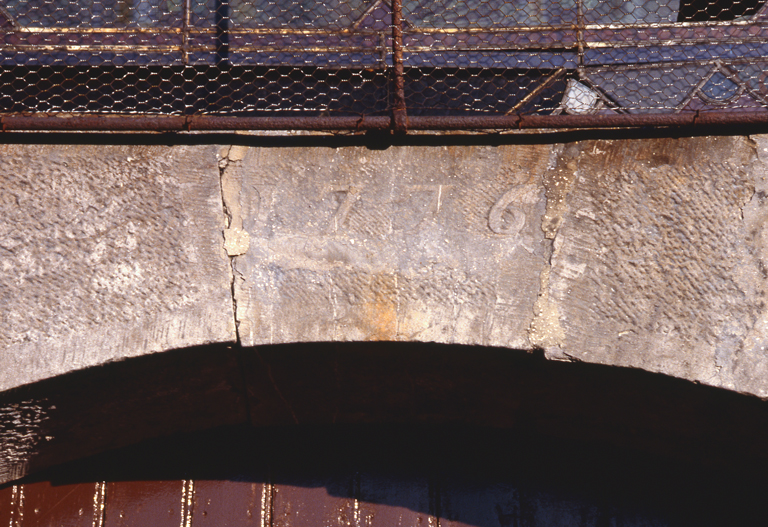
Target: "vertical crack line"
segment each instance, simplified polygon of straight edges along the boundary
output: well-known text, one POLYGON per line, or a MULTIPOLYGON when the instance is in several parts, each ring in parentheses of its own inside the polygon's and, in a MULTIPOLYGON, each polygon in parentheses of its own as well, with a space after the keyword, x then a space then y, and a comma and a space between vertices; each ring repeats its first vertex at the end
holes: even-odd
POLYGON ((550 150, 551 159, 548 167, 542 177, 545 192, 546 208, 541 220, 541 229, 548 244, 546 260, 540 274, 539 291, 533 307, 533 317, 528 330, 529 343, 533 349, 544 349, 546 358, 568 360, 562 352, 565 347, 565 331, 561 324, 558 306, 555 300, 551 296, 551 273, 557 251, 557 243, 564 217, 568 209, 566 200, 577 180, 579 171, 578 158, 581 152, 577 142, 569 145, 561 145, 550 150))
POLYGON ((401 301, 401 296, 400 289, 398 281, 398 273, 394 271, 393 275, 394 281, 394 290, 396 303, 395 326, 395 340, 400 340, 400 323, 401 301))
POLYGON ((233 216, 227 204, 225 184, 225 173, 230 163, 230 154, 234 145, 229 145, 226 154, 219 162, 220 189, 222 204, 222 209, 225 221, 225 230, 222 234, 225 250, 229 259, 231 275, 230 291, 232 302, 232 311, 237 345, 241 346, 241 340, 237 310, 236 286, 235 282, 237 272, 235 262, 235 256, 231 255, 227 250, 227 237, 226 233, 232 226, 233 220, 233 216))
POLYGON ((105 481, 95 483, 94 495, 93 499, 94 505, 92 527, 103 527, 105 520, 106 483, 105 481))
POLYGON ((335 289, 334 285, 333 274, 329 272, 328 283, 329 293, 329 298, 332 309, 333 328, 332 339, 333 343, 337 340, 339 320, 338 316, 337 301, 335 293, 335 289))

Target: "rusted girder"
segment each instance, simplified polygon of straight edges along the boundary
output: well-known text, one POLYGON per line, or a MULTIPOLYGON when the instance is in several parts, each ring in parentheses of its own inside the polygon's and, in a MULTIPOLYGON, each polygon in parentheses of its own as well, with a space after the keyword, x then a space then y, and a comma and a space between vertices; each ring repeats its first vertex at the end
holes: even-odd
POLYGON ((408 130, 482 130, 596 128, 675 127, 733 125, 768 125, 768 112, 725 111, 701 113, 582 115, 527 115, 407 116, 404 109, 401 113, 393 112, 393 116, 345 117, 321 116, 301 116, 279 117, 251 116, 247 117, 202 115, 192 116, 140 115, 72 115, 52 114, 8 115, 0 116, 0 123, 3 131, 134 131, 155 132, 253 130, 366 131, 391 129, 402 134, 408 130))

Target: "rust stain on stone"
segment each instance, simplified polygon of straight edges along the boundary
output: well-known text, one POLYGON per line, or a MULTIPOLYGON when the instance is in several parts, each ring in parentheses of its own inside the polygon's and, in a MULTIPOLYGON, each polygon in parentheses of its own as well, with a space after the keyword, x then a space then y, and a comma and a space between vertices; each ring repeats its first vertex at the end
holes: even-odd
POLYGON ((369 331, 367 340, 375 341, 392 340, 396 339, 398 323, 397 280, 395 276, 386 274, 378 274, 373 279, 371 285, 371 294, 362 305, 363 321, 368 327, 369 331))
POLYGON ((392 303, 389 299, 376 298, 374 301, 365 303, 363 307, 364 313, 364 320, 369 325, 370 333, 368 340, 377 341, 392 340, 396 337, 397 317, 397 313, 396 304, 392 303))

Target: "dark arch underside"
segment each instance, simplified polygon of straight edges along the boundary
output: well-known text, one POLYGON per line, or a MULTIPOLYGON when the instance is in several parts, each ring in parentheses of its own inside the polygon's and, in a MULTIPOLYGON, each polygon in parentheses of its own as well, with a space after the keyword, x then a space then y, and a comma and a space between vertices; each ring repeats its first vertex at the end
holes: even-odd
POLYGON ((583 364, 547 362, 537 354, 491 348, 404 343, 290 344, 250 349, 216 346, 179 350, 94 368, 4 393, 0 406, 0 431, 6 471, 13 459, 26 464, 27 479, 0 488, 0 524, 8 514, 24 514, 24 525, 67 525, 69 513, 90 525, 198 525, 391 525, 439 521, 441 525, 757 525, 766 517, 765 484, 754 484, 767 467, 768 410, 762 401, 641 371, 583 364), (91 504, 46 510, 60 499, 91 504))

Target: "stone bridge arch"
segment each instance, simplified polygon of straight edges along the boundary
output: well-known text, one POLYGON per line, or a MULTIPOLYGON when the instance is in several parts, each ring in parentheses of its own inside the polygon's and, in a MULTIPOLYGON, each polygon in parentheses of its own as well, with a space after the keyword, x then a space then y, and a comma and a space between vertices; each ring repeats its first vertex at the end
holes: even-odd
MULTIPOLYGON (((162 434, 246 421, 268 424, 302 421, 275 379, 277 364, 311 387, 314 356, 319 388, 300 392, 308 413, 333 423, 333 413, 314 406, 332 386, 334 343, 405 342, 409 346, 348 344, 341 350, 349 365, 375 347, 386 375, 350 376, 369 381, 362 408, 348 407, 347 419, 481 419, 473 411, 451 415, 449 385, 465 397, 484 386, 480 371, 464 388, 454 386, 462 372, 482 363, 490 371, 516 371, 536 362, 544 392, 569 397, 554 381, 561 370, 588 398, 562 422, 578 422, 605 398, 642 404, 610 380, 589 389, 590 363, 611 367, 605 379, 624 379, 625 370, 641 369, 676 378, 695 393, 739 392, 738 426, 750 437, 762 437, 766 420, 761 398, 766 397, 765 198, 768 140, 763 135, 676 138, 587 139, 564 142, 510 138, 493 145, 476 141, 424 140, 378 148, 369 141, 237 138, 236 144, 182 141, 177 144, 3 144, 0 159, 3 222, 0 234, 1 351, 3 480, 11 480, 53 463, 162 434), (444 409, 416 416, 385 384, 408 376, 396 366, 411 361, 402 349, 424 358, 417 383, 437 383, 424 391, 444 409), (254 419, 258 388, 269 385, 265 414, 254 419), (254 369, 262 377, 252 383, 245 373, 262 352, 272 358, 254 369), (124 387, 100 399, 110 385, 124 387), (133 426, 145 414, 147 426, 133 426)), ((499 376, 480 408, 495 399, 498 405, 485 424, 500 424, 512 413, 499 376)), ((664 421, 671 426, 683 413, 685 394, 664 421)), ((631 425, 621 416, 619 430, 615 442, 631 436, 631 425)), ((663 404, 657 400, 646 415, 648 428, 663 404)), ((690 402, 703 420, 708 406, 690 402)), ((526 405, 525 415, 541 414, 541 407, 526 405)), ((653 380, 637 392, 652 395, 653 380)), ((715 428, 703 428, 721 446, 715 428)))

